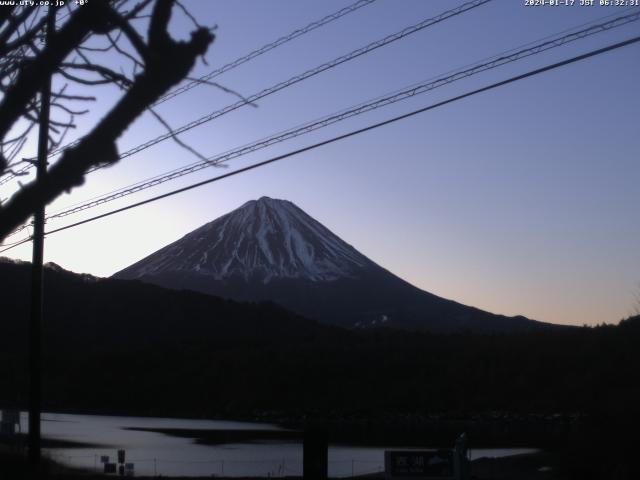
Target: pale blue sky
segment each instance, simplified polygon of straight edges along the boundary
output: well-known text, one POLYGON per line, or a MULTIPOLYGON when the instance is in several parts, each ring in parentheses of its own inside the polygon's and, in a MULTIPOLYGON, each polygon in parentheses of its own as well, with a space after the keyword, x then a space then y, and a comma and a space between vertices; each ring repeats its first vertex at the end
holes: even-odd
MULTIPOLYGON (((46 259, 73 270, 102 275, 111 274, 250 199, 265 195, 291 200, 373 260, 424 290, 493 312, 571 324, 615 322, 631 313, 640 280, 640 187, 640 94, 640 46, 635 45, 483 94, 273 165, 117 216, 51 236, 45 246, 46 259)), ((259 101, 258 108, 247 107, 186 133, 183 138, 207 156, 221 152, 606 15, 623 14, 624 7, 528 7, 520 0, 495 0, 486 5, 418 33, 259 101)), ((215 79, 246 96, 457 5, 459 1, 378 1, 215 79)), ((203 24, 218 24, 217 39, 195 74, 202 74, 350 3, 346 1, 190 1, 185 2, 203 24)), ((640 33, 640 21, 474 77, 234 161, 230 168, 261 160, 461 93, 640 33)), ((59 200, 53 210, 194 161, 194 157, 169 140, 89 177, 86 186, 59 200)), ((176 127, 235 101, 233 97, 211 87, 199 87, 157 108, 176 127)), ((211 169, 49 225, 53 228, 223 172, 211 169)), ((162 127, 146 116, 130 129, 120 143, 122 151, 162 132, 162 127)), ((192 27, 177 14, 173 30, 180 35, 192 27)), ((94 115, 114 101, 111 91, 104 93, 94 115)), ((15 257, 29 259, 28 247, 9 252, 15 257)))

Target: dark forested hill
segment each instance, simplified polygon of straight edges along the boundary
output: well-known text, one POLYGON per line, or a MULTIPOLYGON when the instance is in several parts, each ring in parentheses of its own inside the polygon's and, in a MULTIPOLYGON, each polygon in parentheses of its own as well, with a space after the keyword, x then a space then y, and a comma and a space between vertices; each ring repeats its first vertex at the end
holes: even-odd
MULTIPOLYGON (((213 416, 249 416, 278 411, 286 417, 309 415, 374 418, 406 413, 471 415, 478 412, 544 413, 548 414, 586 412, 598 409, 631 409, 640 397, 637 379, 640 374, 640 319, 632 319, 615 326, 493 335, 409 333, 391 330, 347 331, 306 320, 271 304, 240 304, 193 292, 170 290, 137 282, 96 278, 49 267, 45 276, 45 405, 50 409, 121 412, 162 415, 213 416)), ((28 264, 0 262, 0 283, 2 287, 2 349, 0 353, 0 403, 26 405, 26 343, 28 264)))
MULTIPOLYGON (((320 326, 315 322, 305 319, 269 302, 253 303, 241 303, 190 291, 170 290, 136 281, 105 279, 67 271, 54 264, 45 266, 45 287, 44 304, 46 319, 44 323, 49 353, 54 354, 71 348, 79 352, 106 353, 142 350, 151 347, 159 349, 197 342, 205 344, 210 348, 229 347, 239 342, 245 345, 272 342, 278 343, 299 342, 310 336, 335 335, 342 331, 336 328, 320 326)), ((11 349, 20 347, 20 339, 26 335, 26 321, 28 313, 30 264, 20 262, 0 261, 0 283, 2 287, 2 314, 4 329, 3 339, 16 339, 4 348, 11 349)))

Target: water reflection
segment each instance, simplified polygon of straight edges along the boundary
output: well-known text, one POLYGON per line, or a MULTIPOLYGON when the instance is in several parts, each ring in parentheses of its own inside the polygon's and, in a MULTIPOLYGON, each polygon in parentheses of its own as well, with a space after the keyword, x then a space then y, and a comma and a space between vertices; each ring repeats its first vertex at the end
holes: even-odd
MULTIPOLYGON (((42 432, 44 438, 76 442, 91 446, 76 448, 48 448, 45 452, 53 458, 69 466, 101 471, 100 457, 106 455, 115 462, 117 448, 126 449, 126 461, 134 463, 135 475, 194 476, 254 476, 267 477, 300 476, 302 472, 302 444, 290 441, 267 441, 236 443, 221 445, 203 445, 196 443, 194 439, 147 431, 126 430, 130 428, 212 430, 281 430, 277 425, 246 422, 178 419, 59 414, 44 413, 42 417, 42 432)), ((329 477, 346 477, 384 471, 384 447, 331 446, 329 450, 329 477)), ((534 452, 534 449, 478 449, 471 452, 472 459, 487 456, 495 457, 534 452)), ((24 432, 27 427, 27 417, 23 412, 21 426, 24 432)))

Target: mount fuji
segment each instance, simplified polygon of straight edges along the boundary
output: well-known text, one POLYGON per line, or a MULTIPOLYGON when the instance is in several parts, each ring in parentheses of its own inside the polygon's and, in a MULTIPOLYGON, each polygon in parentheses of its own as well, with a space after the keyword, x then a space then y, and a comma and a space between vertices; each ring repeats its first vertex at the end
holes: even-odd
POLYGON ((462 330, 488 332, 524 331, 546 325, 523 317, 505 317, 460 304, 421 290, 401 279, 366 257, 289 201, 264 197, 247 202, 237 209, 193 231, 182 238, 115 274, 115 278, 139 280, 174 289, 189 289, 241 301, 274 301, 295 312, 322 322, 352 328, 386 327, 428 331, 458 331, 462 330))

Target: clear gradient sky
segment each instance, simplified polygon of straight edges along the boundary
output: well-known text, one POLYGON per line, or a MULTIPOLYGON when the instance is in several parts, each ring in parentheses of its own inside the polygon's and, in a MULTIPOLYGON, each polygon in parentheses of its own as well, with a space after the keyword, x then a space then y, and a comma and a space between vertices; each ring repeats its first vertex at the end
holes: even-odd
MULTIPOLYGON (((45 245, 45 259, 72 270, 106 277, 249 200, 265 195, 290 200, 373 260, 423 290, 493 312, 567 324, 614 323, 633 312, 635 294, 640 288, 640 45, 635 45, 495 90, 276 164, 49 237, 45 245)), ((216 154, 606 15, 628 13, 624 7, 546 6, 526 7, 524 0, 495 0, 486 5, 418 33, 259 101, 256 108, 246 107, 184 134, 182 138, 205 155, 216 154)), ((380 0, 215 79, 246 96, 464 2, 457 0, 380 0)), ((216 41, 195 74, 203 74, 285 34, 352 3, 348 0, 238 0, 184 1, 202 24, 218 25, 216 41)), ((637 22, 471 78, 233 161, 229 170, 330 137, 640 33, 637 22)), ((52 204, 51 211, 198 160, 169 140, 88 177, 86 185, 52 204)), ((175 128, 237 99, 212 87, 199 87, 157 108, 175 128)), ((49 225, 53 228, 218 174, 222 169, 210 169, 49 225)), ((119 143, 123 151, 164 131, 150 115, 139 119, 119 143)), ((91 116, 82 119, 77 134, 85 132, 99 113, 113 103, 118 92, 104 90, 91 116)), ((192 26, 175 11, 174 34, 184 36, 192 26)), ((12 258, 31 259, 29 246, 7 252, 12 258)), ((12 189, 4 187, 0 194, 7 197, 12 189)))

